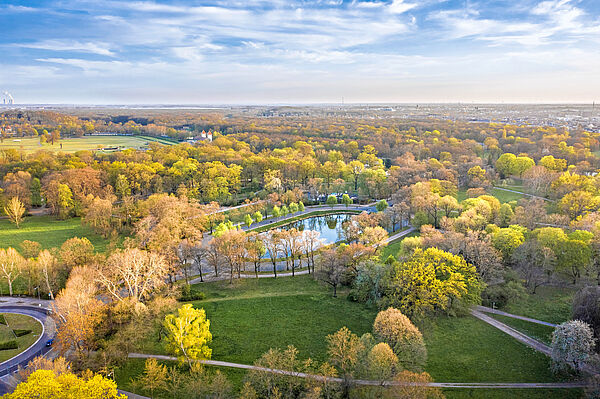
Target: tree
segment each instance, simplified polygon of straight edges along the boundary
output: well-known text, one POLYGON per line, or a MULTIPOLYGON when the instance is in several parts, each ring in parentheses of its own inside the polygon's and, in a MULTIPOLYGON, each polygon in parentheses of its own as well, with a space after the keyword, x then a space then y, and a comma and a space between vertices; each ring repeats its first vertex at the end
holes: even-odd
POLYGON ((299 201, 298 204, 298 208, 299 212, 304 212, 305 210, 305 206, 303 202, 301 201, 299 201))
POLYGON ((42 206, 41 185, 41 181, 37 178, 33 178, 31 182, 31 205, 34 207, 38 207, 42 206))
POLYGON ((12 197, 8 202, 8 204, 4 207, 4 211, 8 217, 11 222, 16 225, 18 229, 26 211, 25 207, 21 201, 16 197, 12 197))
POLYGON ((404 262, 394 265, 390 274, 385 300, 386 304, 400 309, 403 313, 417 317, 421 317, 430 312, 441 311, 452 314, 458 308, 480 302, 480 295, 485 285, 479 281, 476 269, 473 265, 467 264, 463 258, 436 248, 429 248, 424 251, 420 249, 416 249, 412 256, 404 262))
POLYGON ((572 308, 572 313, 571 315, 573 320, 579 320, 589 325, 592 329, 596 338, 600 337, 600 286, 586 286, 577 291, 574 297, 572 308))
POLYGON ((258 223, 259 223, 263 220, 263 216, 261 212, 260 211, 256 211, 252 216, 253 219, 258 223))
POLYGON ((246 254, 250 261, 254 263, 255 275, 258 279, 258 274, 260 266, 261 261, 266 252, 266 248, 264 243, 260 236, 256 232, 252 232, 247 234, 246 249, 246 254))
POLYGON ((62 354, 74 348, 77 358, 81 358, 96 348, 96 329, 102 320, 104 304, 97 297, 98 293, 94 278, 94 271, 84 267, 76 267, 71 272, 65 288, 60 291, 56 298, 53 308, 54 318, 57 324, 57 331, 56 340, 62 354))
POLYGON ((381 342, 372 347, 367 356, 366 361, 367 376, 372 379, 379 381, 382 384, 391 378, 396 370, 398 362, 398 358, 394 352, 387 343, 381 342))
POLYGON ((83 221, 94 229, 98 233, 107 238, 112 229, 113 223, 112 223, 114 211, 113 208, 112 201, 108 199, 103 199, 99 197, 95 197, 84 210, 83 215, 83 221))
POLYGON ((270 230, 266 235, 263 242, 264 242, 266 249, 272 264, 273 268, 274 277, 277 278, 277 269, 276 265, 278 257, 280 252, 281 246, 280 244, 281 230, 270 230))
POLYGON ((246 214, 244 220, 245 224, 247 228, 250 228, 254 221, 251 216, 250 214, 246 214))
POLYGON ((397 309, 393 308, 389 308, 378 313, 373 325, 373 332, 376 338, 388 344, 398 357, 398 363, 405 369, 413 371, 419 371, 424 367, 427 357, 427 353, 423 336, 416 326, 414 326, 408 318, 397 309))
POLYGON ((299 208, 297 203, 293 202, 289 204, 289 207, 290 213, 294 214, 294 213, 298 212, 299 208))
POLYGON ((91 263, 94 257, 94 247, 88 239, 84 237, 84 238, 73 237, 64 242, 61 246, 60 251, 60 259, 64 266, 69 270, 77 266, 83 266, 89 263, 91 263))
POLYGON ((69 217, 74 207, 73 195, 71 190, 68 185, 64 184, 58 184, 58 191, 57 212, 59 217, 63 219, 69 217))
POLYGON ((47 250, 44 250, 39 253, 37 260, 38 266, 42 274, 43 278, 46 288, 51 300, 54 300, 54 294, 58 289, 57 277, 59 271, 59 267, 57 259, 47 250))
POLYGON ((517 270, 525 280, 525 284, 534 294, 538 287, 549 282, 551 276, 554 272, 556 263, 556 256, 552 250, 541 245, 537 239, 530 239, 514 250, 511 258, 517 270))
POLYGON ((328 249, 321 254, 319 271, 317 273, 318 278, 331 286, 333 290, 333 298, 337 297, 337 288, 343 280, 344 275, 346 271, 346 266, 338 255, 335 249, 328 249))
POLYGON ((356 192, 358 189, 358 184, 359 178, 364 169, 364 164, 358 160, 354 160, 352 161, 347 164, 348 170, 349 173, 352 177, 354 185, 354 191, 356 192))
POLYGON ((13 294, 13 284, 15 280, 19 277, 22 272, 25 260, 14 248, 10 248, 6 249, 0 248, 0 270, 2 274, 6 280, 9 288, 9 295, 12 296, 13 294))
POLYGON ((343 327, 335 333, 327 336, 328 352, 330 363, 338 369, 343 379, 342 388, 345 394, 343 396, 347 397, 347 393, 351 385, 351 380, 356 368, 359 363, 361 353, 365 350, 364 345, 362 341, 346 327, 343 327))
POLYGON ((242 269, 245 265, 246 241, 246 236, 245 231, 234 229, 227 231, 220 236, 213 239, 217 249, 229 266, 230 276, 230 283, 232 283, 234 275, 237 273, 239 279, 240 278, 242 269))
POLYGON ((366 227, 360 237, 359 241, 366 246, 370 246, 374 248, 375 252, 381 247, 387 245, 388 234, 386 230, 379 226, 374 227, 366 227))
POLYGON ((110 295, 119 301, 129 298, 137 302, 143 302, 149 299, 154 292, 164 285, 166 276, 168 272, 168 266, 163 256, 153 253, 135 248, 130 248, 123 250, 117 250, 110 255, 105 264, 98 267, 95 274, 95 278, 110 295))
POLYGON ((497 160, 495 164, 496 170, 500 173, 502 177, 508 177, 511 175, 515 174, 514 163, 517 157, 511 153, 503 153, 497 160))
POLYGON ((344 204, 347 207, 353 203, 353 201, 348 194, 343 194, 341 201, 343 205, 344 204))
POLYGON ((159 364, 157 360, 153 358, 149 358, 145 360, 144 373, 135 381, 135 385, 150 392, 151 397, 153 397, 155 391, 163 391, 168 388, 167 381, 168 377, 167 372, 167 368, 165 365, 159 364))
POLYGON ((384 199, 381 200, 376 203, 376 208, 377 212, 381 212, 385 211, 388 207, 388 204, 386 200, 384 199))
POLYGON ((333 195, 329 195, 326 201, 326 204, 332 207, 338 203, 337 197, 333 195))
POLYGON ((552 335, 551 351, 551 356, 553 363, 553 368, 558 371, 567 371, 572 370, 576 372, 582 371, 588 361, 592 360, 596 340, 594 339, 592 330, 589 325, 579 320, 568 321, 558 325, 552 335))
POLYGON ((37 257, 41 250, 41 245, 39 242, 28 240, 23 240, 20 245, 21 251, 22 256, 27 259, 32 259, 37 257))
POLYGON ((517 225, 512 225, 507 228, 502 228, 500 229, 492 235, 492 242, 495 248, 502 253, 504 260, 510 259, 514 250, 520 246, 525 240, 522 227, 517 225))
POLYGON ((212 335, 209 330, 210 322, 206 317, 205 309, 194 309, 192 304, 185 304, 179 308, 177 315, 170 314, 165 317, 164 326, 167 332, 165 339, 167 347, 171 351, 179 358, 180 362, 187 361, 191 367, 192 360, 205 359, 210 359, 212 351, 208 345, 212 340, 212 335))
POLYGON ((127 395, 118 394, 116 382, 97 374, 90 378, 82 378, 70 373, 57 374, 51 370, 37 370, 30 375, 25 382, 20 383, 13 392, 5 395, 4 398, 10 399, 37 398, 53 399, 66 398, 109 399, 126 399, 127 395))

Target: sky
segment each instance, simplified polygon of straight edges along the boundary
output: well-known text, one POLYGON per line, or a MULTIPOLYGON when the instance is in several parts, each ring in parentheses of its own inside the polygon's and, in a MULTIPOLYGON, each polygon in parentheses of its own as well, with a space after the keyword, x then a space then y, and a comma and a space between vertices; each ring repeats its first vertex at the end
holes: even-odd
POLYGON ((521 0, 517 1, 439 0, 219 0, 205 1, 1 0, 0 9, 0 92, 9 91, 18 103, 91 104, 282 104, 327 103, 372 103, 457 102, 589 103, 600 100, 600 0, 521 0))

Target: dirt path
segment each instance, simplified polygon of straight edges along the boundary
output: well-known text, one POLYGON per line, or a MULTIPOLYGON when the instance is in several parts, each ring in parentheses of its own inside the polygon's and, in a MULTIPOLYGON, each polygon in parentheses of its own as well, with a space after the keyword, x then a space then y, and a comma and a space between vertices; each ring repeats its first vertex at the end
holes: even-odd
POLYGON ((552 327, 556 327, 556 324, 551 323, 531 318, 523 316, 516 315, 495 309, 483 306, 476 306, 475 310, 485 313, 490 313, 504 316, 529 322, 547 326, 552 327))
MULTIPOLYGON (((548 383, 461 383, 441 382, 419 383, 409 382, 387 381, 382 384, 381 381, 357 379, 352 381, 355 385, 372 386, 402 386, 413 385, 442 388, 468 388, 466 389, 481 388, 507 389, 540 388, 544 389, 553 388, 579 388, 587 386, 584 382, 548 383)), ((325 377, 318 375, 275 369, 264 368, 252 365, 241 364, 229 362, 210 360, 202 360, 201 363, 214 366, 235 368, 239 369, 263 371, 276 374, 319 380, 327 379, 327 381, 340 383, 344 381, 340 378, 325 377)), ((143 354, 137 353, 129 353, 128 358, 154 358, 158 360, 169 361, 175 361, 178 359, 172 356, 143 354)))
POLYGON ((495 327, 519 341, 535 350, 540 352, 548 356, 552 355, 551 354, 551 348, 547 345, 540 342, 503 323, 491 317, 486 315, 480 311, 475 309, 471 309, 471 314, 475 317, 495 327))

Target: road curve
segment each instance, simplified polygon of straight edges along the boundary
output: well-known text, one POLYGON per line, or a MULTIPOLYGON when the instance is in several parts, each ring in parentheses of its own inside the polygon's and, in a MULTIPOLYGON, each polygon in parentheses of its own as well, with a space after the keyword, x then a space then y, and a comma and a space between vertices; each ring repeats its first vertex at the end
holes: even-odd
POLYGON ((24 367, 34 358, 48 352, 52 347, 46 347, 46 342, 54 337, 54 332, 49 332, 45 327, 46 321, 49 316, 46 309, 27 305, 11 305, 0 306, 0 313, 13 313, 25 315, 32 317, 42 324, 43 328, 43 332, 35 343, 25 350, 16 356, 4 362, 0 363, 0 377, 15 372, 20 367, 24 367))

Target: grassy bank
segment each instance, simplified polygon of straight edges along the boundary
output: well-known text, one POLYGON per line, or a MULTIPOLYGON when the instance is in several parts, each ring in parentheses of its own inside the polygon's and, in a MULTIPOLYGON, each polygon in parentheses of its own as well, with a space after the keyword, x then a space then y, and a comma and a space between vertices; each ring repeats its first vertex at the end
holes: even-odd
POLYGON ((20 353, 36 342, 42 332, 42 326, 38 321, 31 317, 23 315, 10 313, 0 313, 5 319, 8 325, 0 324, 0 343, 16 340, 18 345, 18 349, 0 350, 0 362, 2 362, 12 358, 20 353), (12 330, 31 330, 32 332, 17 338, 12 330))

